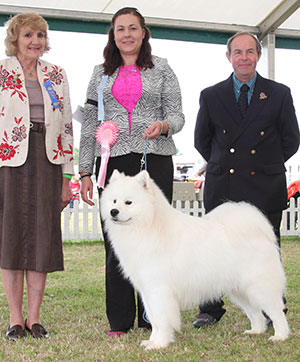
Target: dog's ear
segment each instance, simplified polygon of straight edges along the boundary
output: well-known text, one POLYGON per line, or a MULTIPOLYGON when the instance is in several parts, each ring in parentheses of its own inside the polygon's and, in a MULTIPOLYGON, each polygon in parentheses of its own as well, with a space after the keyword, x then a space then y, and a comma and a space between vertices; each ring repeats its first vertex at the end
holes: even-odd
POLYGON ((115 169, 112 174, 109 180, 110 183, 113 182, 119 178, 121 178, 119 177, 123 174, 121 173, 116 169, 115 169))
POLYGON ((143 187, 148 188, 150 187, 150 177, 147 171, 145 170, 142 171, 135 176, 137 178, 138 182, 142 184, 143 187))

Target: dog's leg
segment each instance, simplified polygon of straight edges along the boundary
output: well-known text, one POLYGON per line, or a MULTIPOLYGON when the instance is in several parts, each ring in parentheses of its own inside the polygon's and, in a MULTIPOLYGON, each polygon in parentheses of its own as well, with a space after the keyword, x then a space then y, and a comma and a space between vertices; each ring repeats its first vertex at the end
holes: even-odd
POLYGON ((267 329, 266 321, 261 311, 263 310, 272 320, 275 333, 270 339, 272 341, 284 340, 288 338, 289 333, 289 329, 285 314, 283 313, 284 306, 281 293, 275 293, 271 290, 266 290, 266 287, 264 291, 260 290, 256 290, 252 295, 248 294, 244 296, 239 295, 235 295, 232 299, 245 311, 251 322, 251 329, 244 332, 248 334, 258 334, 263 332, 267 329))
POLYGON ((245 330, 244 333, 247 334, 259 334, 264 333, 267 327, 265 321, 265 319, 261 312, 261 309, 255 304, 250 302, 249 298, 241 293, 235 293, 235 294, 231 296, 232 301, 240 307, 246 314, 250 321, 251 325, 251 329, 249 330, 245 330))
POLYGON ((152 328, 152 332, 150 337, 149 340, 145 340, 141 342, 141 346, 144 346, 146 350, 165 348, 166 347, 172 342, 174 342, 174 334, 173 330, 168 327, 163 327, 159 326, 158 328, 153 326, 152 328))
POLYGON ((271 308, 269 307, 266 312, 272 321, 273 323, 274 333, 275 331, 274 336, 270 337, 269 340, 274 341, 282 341, 287 339, 289 334, 289 328, 285 313, 284 314, 283 307, 281 306, 276 308, 271 308))
POLYGON ((180 331, 180 311, 178 303, 175 298, 170 295, 170 293, 164 293, 160 291, 147 296, 142 294, 144 305, 149 319, 152 326, 152 332, 149 340, 145 340, 140 344, 148 350, 153 349, 157 349, 167 347, 170 343, 174 341, 174 330, 180 331))
POLYGON ((282 316, 281 318, 277 318, 274 322, 274 319, 272 319, 275 332, 274 336, 272 336, 268 339, 273 342, 278 341, 283 341, 287 339, 289 334, 289 329, 288 325, 287 320, 284 313, 282 311, 282 316))
POLYGON ((245 330, 244 333, 247 334, 260 334, 265 332, 267 327, 266 325, 264 316, 262 314, 261 310, 252 308, 252 310, 250 306, 250 308, 243 308, 246 313, 251 323, 251 329, 249 330, 245 330))
POLYGON ((265 294, 261 293, 260 298, 260 305, 261 309, 267 314, 272 321, 275 334, 269 338, 272 341, 278 341, 287 339, 289 334, 289 328, 285 313, 284 312, 285 307, 282 296, 283 294, 283 290, 275 289, 265 290, 265 294))
MULTIPOLYGON (((289 334, 289 329, 288 325, 284 311, 284 305, 282 296, 284 291, 279 288, 266 288, 266 285, 265 288, 256 289, 255 295, 248 295, 248 298, 251 302, 252 306, 258 307, 260 310, 265 312, 269 317, 272 320, 275 333, 274 336, 270 337, 270 340, 274 341, 287 339, 289 334)), ((264 322, 266 322, 265 319, 264 317, 264 322)))

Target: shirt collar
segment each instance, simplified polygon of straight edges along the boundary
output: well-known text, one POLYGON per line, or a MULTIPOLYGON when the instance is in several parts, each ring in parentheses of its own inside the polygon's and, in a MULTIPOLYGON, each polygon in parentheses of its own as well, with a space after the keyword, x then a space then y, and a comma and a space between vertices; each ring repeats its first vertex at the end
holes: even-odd
MULTIPOLYGON (((240 89, 243 84, 246 84, 244 83, 243 83, 237 79, 234 73, 233 74, 233 84, 236 91, 240 92, 240 89)), ((255 84, 257 77, 257 72, 255 72, 255 74, 253 78, 248 82, 246 83, 249 87, 251 89, 249 89, 251 93, 253 92, 255 84)))
MULTIPOLYGON (((234 73, 233 74, 233 84, 236 101, 238 101, 238 99, 240 94, 240 90, 241 86, 245 83, 240 82, 236 77, 234 73)), ((250 81, 246 83, 249 87, 248 96, 248 103, 250 103, 254 89, 256 80, 257 78, 257 71, 254 76, 250 81)))

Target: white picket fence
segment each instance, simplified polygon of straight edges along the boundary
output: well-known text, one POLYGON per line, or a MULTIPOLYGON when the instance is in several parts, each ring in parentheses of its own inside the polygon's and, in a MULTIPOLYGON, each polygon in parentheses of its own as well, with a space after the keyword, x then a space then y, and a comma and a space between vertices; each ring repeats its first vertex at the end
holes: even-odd
MULTIPOLYGON (((62 235, 64 240, 79 240, 102 239, 102 233, 99 212, 99 203, 98 199, 94 199, 95 206, 91 207, 81 201, 79 202, 75 201, 73 210, 68 207, 62 212, 62 235)), ((202 192, 195 194, 193 184, 191 183, 178 183, 174 183, 173 207, 183 212, 200 218, 205 212, 203 205, 203 197, 202 192)), ((298 202, 293 198, 292 198, 288 209, 283 212, 281 231, 281 236, 300 236, 299 217, 300 219, 300 201, 298 198, 298 202)))

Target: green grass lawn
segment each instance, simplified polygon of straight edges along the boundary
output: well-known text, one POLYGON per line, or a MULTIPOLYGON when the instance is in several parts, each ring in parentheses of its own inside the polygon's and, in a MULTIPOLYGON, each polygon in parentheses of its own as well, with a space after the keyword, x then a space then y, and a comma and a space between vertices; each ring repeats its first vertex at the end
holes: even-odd
MULTIPOLYGON (((182 333, 176 335, 176 342, 166 349, 158 351, 146 351, 139 345, 142 340, 148 338, 150 333, 136 329, 121 338, 111 339, 106 336, 109 328, 105 313, 104 268, 104 248, 102 243, 68 243, 64 244, 65 258, 65 271, 49 274, 47 287, 42 308, 42 322, 52 334, 50 340, 35 340, 30 337, 12 343, 5 340, 5 331, 8 325, 9 313, 2 283, 0 283, 0 361, 104 361, 137 361, 141 362, 156 361, 176 362, 195 361, 300 361, 300 310, 299 306, 300 288, 300 238, 289 238, 282 241, 282 257, 288 280, 287 297, 289 310, 288 319, 291 330, 290 338, 284 342, 272 343, 267 340, 274 333, 272 328, 260 336, 243 335, 243 331, 249 328, 249 322, 246 316, 226 299, 227 312, 219 324, 202 330, 195 329, 191 326, 198 309, 182 312, 182 333)), ((26 297, 23 304, 26 311, 26 297)))

